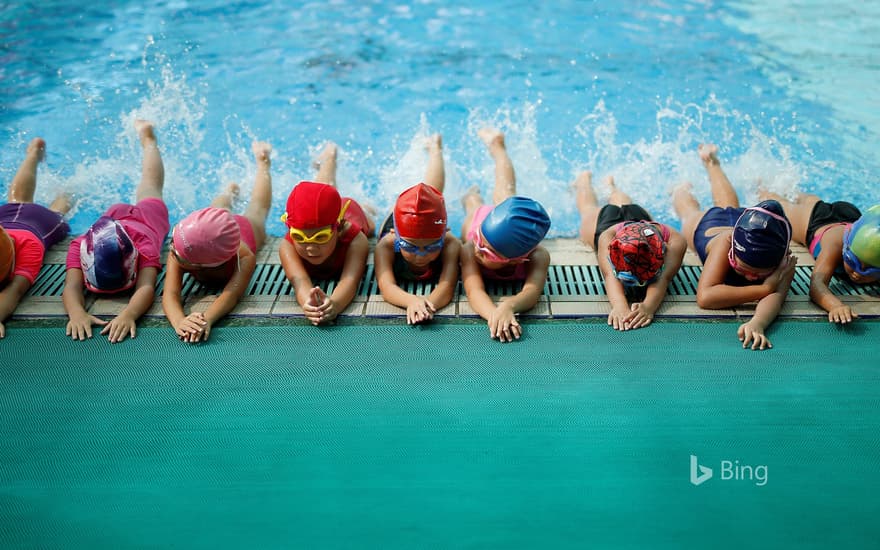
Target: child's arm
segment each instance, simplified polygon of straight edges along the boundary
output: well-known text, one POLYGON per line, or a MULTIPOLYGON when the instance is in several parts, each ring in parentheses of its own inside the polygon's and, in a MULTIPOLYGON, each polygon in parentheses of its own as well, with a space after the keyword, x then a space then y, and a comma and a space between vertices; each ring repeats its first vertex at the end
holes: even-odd
POLYGON ((639 328, 647 326, 652 322, 654 315, 665 298, 669 284, 680 269, 687 246, 686 240, 677 232, 671 232, 669 242, 667 243, 663 269, 655 282, 648 285, 644 302, 632 304, 631 312, 625 321, 629 328, 639 328))
POLYGON ((773 347, 765 334, 766 330, 775 319, 782 307, 793 279, 796 260, 793 256, 788 256, 782 263, 775 273, 779 274, 781 281, 776 290, 759 301, 754 315, 751 320, 740 326, 738 330, 738 339, 743 342, 743 348, 748 348, 750 343, 752 350, 762 350, 773 347))
POLYGON ((473 244, 468 242, 461 247, 460 257, 461 275, 463 286, 467 296, 469 304, 474 311, 487 321, 495 310, 495 305, 492 299, 487 293, 485 289, 485 285, 475 256, 475 252, 473 244))
POLYGON ((405 291, 398 285, 393 270, 394 256, 394 242, 395 238, 392 233, 382 238, 377 244, 374 251, 374 268, 380 292, 385 301, 398 307, 405 308, 407 312, 407 324, 415 324, 430 319, 433 313, 432 306, 427 303, 428 299, 422 296, 417 296, 405 291))
POLYGON ((32 285, 26 277, 19 275, 14 275, 11 282, 0 292, 0 339, 5 338, 5 329, 4 322, 15 310, 23 297, 32 285))
POLYGON ((601 234, 598 240, 598 246, 597 257, 600 270, 603 276, 606 292, 611 309, 607 322, 616 330, 627 330, 632 327, 628 327, 627 318, 632 314, 623 285, 615 276, 613 267, 609 259, 609 246, 616 232, 614 228, 609 228, 601 234))
POLYGON ((92 325, 104 325, 108 323, 90 314, 85 310, 84 283, 84 276, 82 270, 78 268, 67 268, 62 296, 62 301, 69 318, 66 328, 66 335, 75 340, 84 340, 92 337, 92 325))
POLYGON ((245 292, 256 267, 256 255, 242 242, 239 250, 238 267, 222 291, 203 314, 204 325, 201 335, 202 342, 208 340, 212 326, 219 320, 233 310, 240 301, 245 292))
MULTIPOLYGON (((733 286, 722 283, 730 267, 728 260, 729 245, 711 247, 711 242, 703 267, 697 289, 697 303, 700 308, 707 309, 718 309, 727 308, 759 300, 775 291, 780 279, 771 275, 761 283, 744 286, 733 286)), ((719 236, 716 240, 723 237, 719 236)))
POLYGON ((438 310, 449 304, 454 296, 455 291, 459 278, 459 261, 461 249, 461 244, 460 240, 449 233, 447 233, 444 240, 444 247, 442 253, 442 268, 440 276, 434 289, 430 294, 428 299, 434 308, 438 310))
POLYGON ((283 239, 279 248, 279 254, 281 263, 288 280, 293 287, 298 304, 305 310, 305 306, 308 304, 313 286, 311 278, 303 265, 303 261, 296 251, 294 245, 285 239, 283 239))
POLYGON ((132 338, 136 337, 136 321, 148 311, 154 300, 156 283, 158 276, 158 269, 154 267, 143 267, 138 272, 134 292, 123 310, 102 329, 101 334, 106 334, 111 343, 122 342, 128 335, 132 338))
POLYGON ((181 295, 183 274, 179 263, 173 254, 169 252, 166 263, 166 273, 163 291, 162 304, 166 317, 177 335, 181 340, 190 341, 194 335, 197 339, 200 334, 204 323, 200 318, 194 316, 187 317, 183 309, 181 295))
MULTIPOLYGON (((366 263, 369 252, 369 241, 363 233, 359 233, 349 245, 341 275, 331 295, 319 306, 313 311, 318 315, 316 319, 319 324, 331 321, 337 317, 352 301, 366 269, 366 263)), ((312 324, 317 324, 314 319, 312 324)))
POLYGON ((850 323, 859 315, 830 291, 828 285, 835 270, 841 261, 843 248, 842 235, 842 230, 836 239, 830 239, 828 235, 836 228, 826 231, 821 241, 821 251, 814 264, 810 282, 810 296, 812 301, 828 312, 828 321, 835 323, 850 323))

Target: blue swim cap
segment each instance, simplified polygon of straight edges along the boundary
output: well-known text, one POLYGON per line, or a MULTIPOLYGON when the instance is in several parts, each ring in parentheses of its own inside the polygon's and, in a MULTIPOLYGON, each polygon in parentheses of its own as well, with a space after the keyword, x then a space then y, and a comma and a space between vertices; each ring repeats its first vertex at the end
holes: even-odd
POLYGON ((758 203, 755 207, 746 208, 734 227, 732 238, 733 251, 738 259, 755 268, 769 268, 778 266, 788 250, 791 237, 791 226, 780 203, 774 200, 768 200, 758 203))
POLYGON ((483 236, 496 252, 507 258, 518 258, 528 253, 536 247, 543 239, 550 227, 551 223, 548 213, 540 204, 532 199, 520 196, 512 196, 495 206, 483 221, 480 227, 483 236))

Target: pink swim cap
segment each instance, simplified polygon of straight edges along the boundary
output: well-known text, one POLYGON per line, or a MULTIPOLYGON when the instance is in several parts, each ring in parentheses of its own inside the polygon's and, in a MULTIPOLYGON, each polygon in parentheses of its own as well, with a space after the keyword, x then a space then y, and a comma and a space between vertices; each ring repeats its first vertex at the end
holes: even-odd
POLYGON ((175 226, 172 239, 174 249, 178 256, 189 263, 207 266, 222 264, 235 256, 239 248, 241 240, 241 235, 239 227, 233 215, 227 210, 219 208, 209 207, 193 212, 175 226))

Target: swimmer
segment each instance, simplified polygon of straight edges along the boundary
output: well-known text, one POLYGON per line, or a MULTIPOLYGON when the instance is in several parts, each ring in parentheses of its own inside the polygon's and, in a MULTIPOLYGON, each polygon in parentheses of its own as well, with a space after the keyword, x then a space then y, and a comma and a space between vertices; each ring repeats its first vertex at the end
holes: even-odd
POLYGON ((336 188, 337 145, 330 143, 323 150, 315 164, 318 171, 313 182, 303 181, 294 187, 288 198, 285 213, 281 218, 289 229, 278 250, 282 266, 308 321, 315 325, 332 322, 352 301, 365 271, 369 247, 368 237, 373 233, 374 224, 357 202, 350 198, 342 198, 336 188), (320 287, 313 285, 316 279, 324 280, 333 279, 337 281, 333 291, 329 297, 320 287))
POLYGON ((256 162, 256 173, 250 199, 243 215, 234 215, 231 211, 233 201, 241 191, 236 183, 229 184, 225 192, 216 197, 208 208, 197 210, 178 223, 172 231, 172 240, 167 260, 162 303, 165 314, 180 340, 190 343, 207 341, 215 323, 230 312, 239 303, 256 268, 256 253, 266 241, 266 220, 271 206, 272 194, 270 153, 272 149, 270 143, 255 141, 251 146, 256 162), (188 315, 184 312, 181 296, 183 273, 188 273, 205 286, 223 289, 204 312, 192 312, 188 315))
POLYGON ((671 227, 652 221, 651 215, 616 186, 612 177, 605 179, 611 192, 608 203, 600 208, 593 188, 591 171, 584 171, 575 179, 576 200, 581 219, 580 239, 595 250, 611 308, 607 323, 615 329, 624 331, 648 326, 666 295, 667 287, 680 268, 687 246, 685 239, 671 227))
POLYGON ((704 264, 697 290, 697 303, 703 309, 721 309, 758 301, 754 316, 738 328, 737 335, 744 349, 763 350, 773 347, 765 332, 778 314, 784 302, 795 272, 796 258, 790 254, 791 225, 785 217, 782 207, 777 201, 764 201, 751 208, 740 208, 736 192, 722 169, 717 156, 717 145, 707 144, 699 146, 699 154, 709 177, 714 206, 707 211, 702 211, 689 183, 678 185, 672 192, 673 206, 682 223, 682 233, 704 264))
POLYGON ((413 325, 432 320, 436 311, 448 305, 453 298, 459 275, 460 241, 448 231, 446 206, 444 199, 445 176, 441 137, 438 133, 427 140, 428 160, 424 183, 420 183, 407 189, 399 195, 392 214, 388 216, 380 232, 380 239, 375 247, 374 256, 376 278, 383 299, 389 303, 406 309, 407 323, 413 325), (427 296, 411 294, 400 287, 399 281, 427 281, 436 284, 427 296))
POLYGON ((868 284, 880 280, 880 206, 874 207, 863 215, 855 205, 844 201, 828 203, 811 194, 799 194, 793 202, 767 190, 761 190, 760 198, 777 200, 782 206, 793 227, 793 240, 808 248, 815 261, 810 280, 810 296, 812 301, 828 312, 828 322, 845 324, 851 322, 859 316, 850 305, 844 303, 832 293, 828 285, 833 275, 845 276, 855 284, 868 284))
POLYGON ((42 267, 46 250, 67 236, 70 228, 63 218, 71 209, 71 202, 66 193, 60 193, 48 208, 33 202, 37 181, 37 167, 45 158, 45 140, 35 137, 27 146, 25 155, 10 185, 6 204, 0 205, 0 339, 5 337, 5 321, 15 310, 23 297, 35 281, 42 267))
POLYGON ((491 338, 505 343, 521 338, 522 328, 517 319, 517 315, 534 307, 542 294, 550 264, 550 253, 540 244, 550 227, 551 221, 545 209, 536 201, 516 194, 516 184, 514 168, 506 150, 504 134, 497 129, 486 128, 477 132, 495 163, 495 179, 493 191, 494 207, 484 204, 477 186, 472 187, 462 199, 465 210, 465 218, 462 229, 461 271, 463 284, 470 306, 487 322, 491 338), (486 292, 484 279, 504 281, 521 281, 523 286, 516 295, 501 298, 497 304, 486 292))
POLYGON ((136 323, 147 311, 153 303, 157 279, 161 268, 160 252, 169 228, 168 210, 163 200, 164 168, 152 122, 138 119, 135 126, 143 152, 141 180, 136 190, 136 204, 114 204, 85 233, 71 241, 66 262, 67 269, 62 299, 69 318, 65 333, 74 340, 92 338, 92 325, 103 326, 101 332, 112 343, 122 342, 127 337, 136 337, 136 323), (130 299, 120 313, 108 322, 89 314, 85 308, 84 288, 99 294, 114 294, 133 289, 130 299))

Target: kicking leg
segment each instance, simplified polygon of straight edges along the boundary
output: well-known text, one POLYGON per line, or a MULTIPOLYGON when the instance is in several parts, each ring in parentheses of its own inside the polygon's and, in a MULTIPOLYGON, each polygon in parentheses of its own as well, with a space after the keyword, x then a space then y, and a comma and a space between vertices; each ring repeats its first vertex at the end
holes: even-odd
POLYGON ((21 163, 17 172, 13 179, 8 192, 8 202, 13 203, 33 203, 36 184, 37 165, 45 158, 45 154, 46 142, 41 138, 34 138, 27 147, 25 157, 21 163))
POLYGON ((762 200, 777 200, 782 206, 785 214, 792 225, 792 238, 795 242, 805 246, 809 245, 806 241, 806 236, 810 218, 813 209, 816 203, 820 200, 818 196, 810 194, 799 194, 794 202, 790 201, 778 194, 763 189, 759 189, 759 198, 762 200))
POLYGON ((592 173, 589 171, 583 171, 577 177, 573 185, 575 189, 576 197, 576 203, 580 216, 581 221, 580 228, 580 238, 585 245, 592 247, 595 239, 595 234, 600 208, 597 198, 592 186, 592 173))
POLYGON ((461 238, 463 242, 466 241, 469 230, 474 216, 478 208, 484 204, 484 202, 480 194, 479 186, 475 185, 469 188, 461 200, 462 204, 465 209, 465 217, 462 227, 461 238))
POLYGON ((693 194, 691 183, 685 182, 675 187, 672 192, 672 198, 674 210, 681 221, 681 225, 682 229, 681 233, 686 239, 691 249, 695 251, 694 242, 694 232, 703 214, 699 204, 693 194))
POLYGON ((496 205, 508 198, 516 194, 516 185, 514 168, 506 150, 504 139, 504 134, 499 130, 492 128, 484 128, 479 131, 478 135, 486 145, 490 154, 495 162, 495 182, 493 194, 493 203, 496 205))
POLYGON ((136 191, 136 202, 148 198, 157 198, 162 199, 164 182, 164 167, 154 131, 153 122, 141 119, 134 122, 143 149, 142 170, 142 177, 136 191))
POLYGON ((251 223, 254 233, 257 249, 261 248, 266 240, 266 219, 271 208, 272 196, 272 186, 270 169, 271 165, 270 155, 272 149, 270 143, 254 141, 252 145, 252 149, 256 160, 257 168, 254 185, 249 202, 244 215, 251 223))
POLYGON ((618 189, 615 184, 612 175, 605 178, 605 185, 610 189, 609 204, 620 206, 632 204, 632 199, 624 192, 618 189))
POLYGON ((429 157, 424 180, 426 184, 431 186, 438 190, 441 194, 444 192, 445 184, 445 170, 442 152, 442 139, 440 134, 435 134, 428 138, 426 145, 429 157))
POLYGON ((336 187, 337 158, 338 148, 336 144, 329 141, 314 163, 317 170, 314 182, 325 183, 336 187))
POLYGON ((714 205, 722 208, 729 207, 739 208, 739 204, 738 197, 736 192, 720 165, 720 162, 717 157, 717 145, 713 144, 701 144, 698 149, 700 157, 707 172, 709 178, 714 205))

